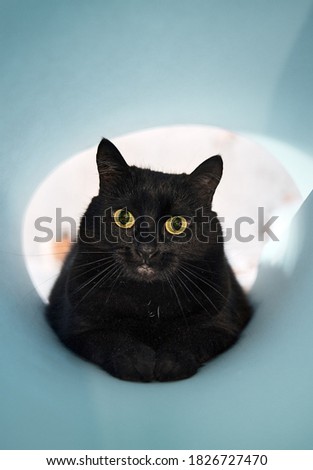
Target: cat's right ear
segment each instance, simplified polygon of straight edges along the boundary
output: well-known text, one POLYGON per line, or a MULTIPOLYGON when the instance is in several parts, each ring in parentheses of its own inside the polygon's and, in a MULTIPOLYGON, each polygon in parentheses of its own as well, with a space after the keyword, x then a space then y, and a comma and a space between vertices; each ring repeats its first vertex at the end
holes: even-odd
POLYGON ((129 167, 119 151, 112 142, 107 139, 103 138, 100 143, 98 147, 96 158, 100 181, 100 188, 104 187, 108 184, 116 182, 120 178, 124 176, 128 171, 129 167))
POLYGON ((209 158, 199 165, 190 175, 193 181, 197 183, 198 187, 202 187, 206 192, 209 192, 213 195, 221 179, 223 171, 223 161, 220 155, 216 155, 209 158))

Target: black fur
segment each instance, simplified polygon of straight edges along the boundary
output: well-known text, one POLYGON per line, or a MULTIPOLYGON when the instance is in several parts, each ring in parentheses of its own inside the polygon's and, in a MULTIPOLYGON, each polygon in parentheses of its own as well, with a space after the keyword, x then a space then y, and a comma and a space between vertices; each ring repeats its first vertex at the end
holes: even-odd
POLYGON ((47 312, 48 321, 64 344, 82 357, 94 363, 120 379, 148 382, 184 379, 195 374, 199 367, 234 344, 251 316, 251 308, 225 257, 220 224, 211 208, 212 198, 222 174, 222 159, 218 155, 207 160, 190 175, 167 174, 127 165, 120 153, 112 143, 103 138, 98 148, 97 161, 100 178, 100 192, 91 202, 81 222, 79 235, 66 260, 50 296, 47 312), (164 221, 174 215, 184 216, 188 221, 188 226, 183 235, 172 235, 165 230, 164 221), (136 222, 132 228, 119 228, 112 219, 112 212, 125 207, 134 215, 136 222), (199 208, 208 219, 201 224, 195 217, 199 208))

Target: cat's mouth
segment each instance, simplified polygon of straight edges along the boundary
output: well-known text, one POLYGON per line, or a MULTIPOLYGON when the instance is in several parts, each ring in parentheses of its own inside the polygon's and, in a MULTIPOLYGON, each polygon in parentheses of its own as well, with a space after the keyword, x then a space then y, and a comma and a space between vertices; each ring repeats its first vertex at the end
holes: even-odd
POLYGON ((145 263, 144 263, 137 267, 137 272, 142 275, 144 276, 148 276, 150 278, 154 276, 155 275, 155 271, 152 267, 145 263))

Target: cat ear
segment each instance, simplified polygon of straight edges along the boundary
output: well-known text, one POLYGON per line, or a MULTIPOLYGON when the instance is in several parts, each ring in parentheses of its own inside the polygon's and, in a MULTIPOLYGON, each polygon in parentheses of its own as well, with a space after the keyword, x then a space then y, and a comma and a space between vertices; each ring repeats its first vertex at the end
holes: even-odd
POLYGON ((99 144, 96 157, 98 170, 100 179, 100 188, 105 184, 115 181, 127 173, 129 168, 127 164, 118 149, 114 145, 114 144, 107 139, 103 138, 99 144))
POLYGON ((209 158, 199 165, 190 175, 191 178, 199 185, 199 184, 214 193, 221 179, 223 171, 223 161, 220 155, 216 155, 209 158))

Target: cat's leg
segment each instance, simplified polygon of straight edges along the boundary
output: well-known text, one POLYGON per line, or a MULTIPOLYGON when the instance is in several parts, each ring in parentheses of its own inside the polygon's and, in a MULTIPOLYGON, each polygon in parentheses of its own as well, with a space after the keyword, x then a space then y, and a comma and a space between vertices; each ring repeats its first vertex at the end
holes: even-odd
POLYGON ((182 326, 171 326, 171 332, 164 342, 156 352, 155 379, 161 381, 180 380, 194 375, 202 364, 208 361, 229 348, 235 343, 238 338, 239 334, 238 330, 229 324, 220 322, 208 322, 207 318, 200 315, 190 320, 190 325, 182 326))
POLYGON ((101 331, 96 331, 70 336, 63 340, 66 346, 82 357, 91 362, 96 364, 117 378, 125 380, 148 382, 154 380, 155 352, 152 348, 125 333, 101 331))
POLYGON ((168 345, 161 349, 157 352, 154 372, 155 380, 160 381, 170 381, 186 379, 194 375, 197 371, 201 364, 193 353, 186 349, 175 347, 171 347, 168 345))

